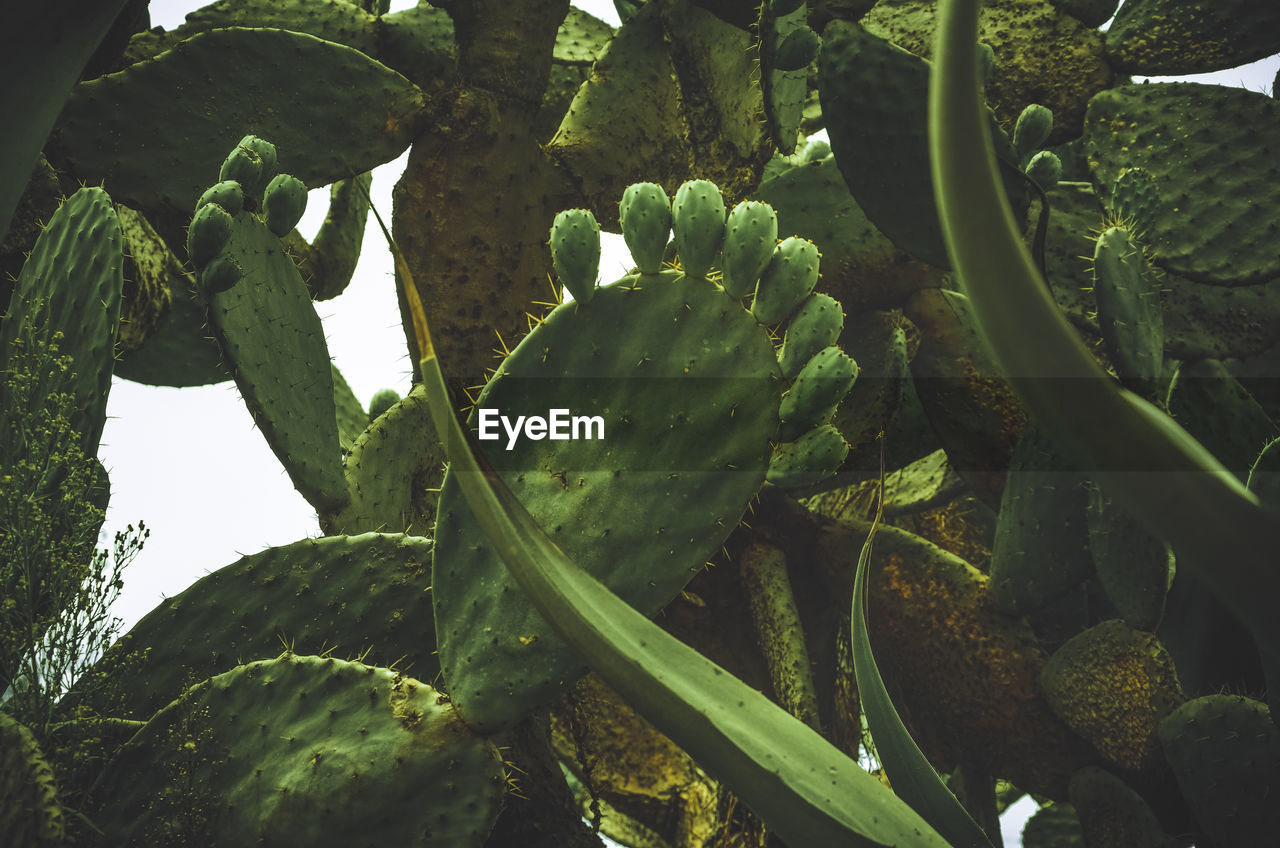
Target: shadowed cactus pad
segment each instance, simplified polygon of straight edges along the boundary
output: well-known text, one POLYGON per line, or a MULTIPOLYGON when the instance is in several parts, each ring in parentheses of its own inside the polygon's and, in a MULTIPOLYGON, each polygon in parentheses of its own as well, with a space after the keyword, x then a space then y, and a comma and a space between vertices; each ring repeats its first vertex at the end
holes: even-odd
POLYGON ((502 760, 493 744, 469 733, 446 701, 432 688, 395 671, 335 659, 287 654, 276 659, 243 665, 199 684, 154 716, 109 765, 98 822, 112 844, 199 844, 307 846, 329 844, 394 844, 446 848, 484 845, 505 790, 502 760))
POLYGON ((1280 786, 1280 737, 1267 705, 1251 699, 1224 694, 1203 696, 1187 702, 1160 723, 1159 734, 1166 757, 1199 824, 1217 845, 1260 845, 1270 843, 1280 826, 1280 806, 1276 802, 1276 793, 1280 786))

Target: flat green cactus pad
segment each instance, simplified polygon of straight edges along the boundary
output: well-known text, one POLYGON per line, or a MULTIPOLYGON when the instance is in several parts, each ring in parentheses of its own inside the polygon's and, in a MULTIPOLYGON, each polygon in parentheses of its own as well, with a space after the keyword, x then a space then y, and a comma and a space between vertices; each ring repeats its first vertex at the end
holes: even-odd
POLYGON ((761 85, 764 91, 764 104, 770 134, 780 153, 790 154, 795 150, 807 89, 808 63, 798 68, 789 67, 784 57, 780 63, 779 49, 787 38, 808 29, 806 3, 800 3, 797 8, 785 14, 774 14, 767 3, 761 5, 760 36, 761 85))
POLYGON ((244 271, 244 278, 227 290, 209 295, 209 319, 249 410, 297 489, 317 509, 337 509, 349 498, 341 466, 341 448, 331 364, 321 322, 292 258, 283 250, 279 240, 262 221, 246 210, 234 217, 231 238, 222 252, 244 271))
POLYGON ((1260 283, 1280 276, 1280 252, 1276 247, 1275 222, 1280 216, 1280 182, 1274 178, 1275 151, 1280 148, 1280 103, 1263 93, 1191 82, 1122 86, 1099 94, 1091 101, 1085 122, 1085 146, 1099 195, 1106 202, 1117 177, 1127 169, 1139 166, 1149 172, 1160 187, 1161 212, 1148 239, 1156 265, 1195 280, 1221 285, 1260 283))
POLYGON ((398 666, 429 681, 436 673, 429 576, 430 540, 396 535, 368 534, 356 536, 333 536, 267 549, 212 572, 146 615, 105 654, 89 673, 100 682, 87 699, 70 699, 62 706, 68 710, 85 703, 100 714, 145 720, 194 682, 229 670, 238 663, 276 656, 286 645, 297 651, 367 657, 370 662, 398 666))
POLYGON ((119 198, 146 208, 166 206, 176 210, 191 210, 233 145, 248 131, 267 138, 288 152, 288 171, 312 187, 328 184, 396 158, 419 132, 424 94, 404 77, 352 48, 285 30, 229 28, 199 34, 166 52, 124 70, 77 86, 57 125, 63 154, 83 180, 101 181, 119 198))
POLYGON ((335 513, 322 517, 322 524, 328 533, 403 532, 424 535, 430 533, 435 513, 434 492, 442 476, 444 460, 420 383, 405 397, 397 401, 374 421, 355 439, 343 466, 350 495, 348 503, 335 513))
POLYGON ((231 370, 224 364, 221 348, 209 333, 205 310, 195 294, 192 281, 185 273, 171 277, 171 298, 169 311, 157 328, 141 346, 125 354, 116 364, 115 374, 125 379, 147 385, 178 387, 210 385, 232 380, 231 370))
POLYGON ((1193 2, 1182 0, 1126 0, 1108 29, 1106 37, 1108 58, 1118 70, 1131 74, 1154 75, 1188 75, 1233 68, 1280 52, 1280 6, 1271 0, 1220 0, 1193 2))
POLYGON ((120 317, 123 274, 122 233, 110 196, 98 188, 83 188, 62 203, 42 232, 19 275, 0 334, 0 370, 6 369, 18 338, 50 342, 55 334, 62 334, 57 346, 60 355, 70 356, 74 364, 67 390, 73 395, 72 424, 81 435, 81 446, 86 456, 95 457, 105 420, 114 362, 114 350, 120 317))
POLYGON ((110 764, 97 800, 102 809, 93 817, 111 844, 150 845, 190 844, 311 846, 396 844, 424 848, 478 848, 484 844, 499 810, 505 787, 501 755, 491 742, 468 733, 453 709, 434 689, 396 671, 328 658, 286 654, 276 659, 245 664, 198 684, 153 717, 110 764))
MULTIPOLYGON (((480 443, 506 482, 563 551, 642 612, 654 614, 697 573, 734 527, 765 477, 783 384, 770 336, 738 302, 712 282, 668 273, 626 279, 599 289, 588 304, 562 304, 512 352, 477 401, 477 408, 507 415, 546 415, 557 407, 574 415, 603 417, 603 438, 560 441, 520 438, 507 450, 508 437, 480 443)), ((441 496, 432 576, 441 659, 452 697, 469 723, 488 729, 510 724, 559 693, 584 670, 526 600, 484 538, 453 478, 447 475, 441 496)))
POLYGON ((614 33, 613 28, 605 22, 575 7, 570 7, 566 16, 557 33, 553 56, 556 63, 589 66, 594 63, 596 57, 612 37, 614 33))

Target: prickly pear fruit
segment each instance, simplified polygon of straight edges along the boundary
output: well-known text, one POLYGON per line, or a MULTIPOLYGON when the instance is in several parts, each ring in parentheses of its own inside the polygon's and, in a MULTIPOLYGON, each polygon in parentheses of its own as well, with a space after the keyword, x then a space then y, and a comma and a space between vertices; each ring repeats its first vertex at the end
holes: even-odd
POLYGON ((228 290, 243 278, 243 271, 232 259, 224 255, 214 257, 203 269, 200 276, 201 284, 206 292, 210 294, 218 294, 228 290))
POLYGON ((843 327, 843 311, 838 301, 824 293, 814 293, 807 298, 788 325, 779 357, 779 363, 784 375, 789 379, 794 379, 809 360, 818 352, 835 344, 843 327))
POLYGON ((230 238, 233 220, 226 210, 216 204, 207 204, 197 209, 189 228, 187 245, 189 258, 196 269, 201 269, 213 259, 223 248, 230 238))
POLYGON ((817 56, 821 43, 820 37, 811 28, 803 27, 788 34, 779 45, 774 60, 774 65, 777 70, 786 72, 801 70, 810 64, 817 56))
POLYGON ((832 151, 829 143, 820 139, 815 139, 809 141, 803 149, 800 155, 800 160, 802 164, 807 164, 825 159, 832 151))
POLYGON ((369 418, 370 422, 374 421, 402 399, 394 389, 384 388, 375 393, 371 399, 369 405, 369 418))
POLYGON ((768 325, 776 324, 787 318, 809 295, 818 280, 820 255, 816 246, 810 241, 793 236, 778 244, 769 263, 763 271, 752 306, 752 313, 760 323, 768 325))
POLYGON ((239 183, 232 180, 227 180, 213 185, 202 194, 196 205, 197 210, 208 203, 214 203, 221 207, 233 216, 242 211, 244 203, 244 197, 242 188, 239 183))
POLYGON ((238 143, 238 147, 247 149, 257 154, 263 163, 263 178, 264 183, 268 181, 275 175, 277 166, 277 151, 274 144, 258 137, 251 135, 247 135, 238 143))
POLYGON ((278 237, 283 237, 293 230, 305 211, 307 200, 307 188, 301 181, 291 175, 279 174, 273 178, 266 188, 263 203, 266 225, 278 237))
POLYGON ((775 212, 768 204, 756 201, 745 201, 737 204, 727 218, 723 255, 723 275, 722 284, 726 292, 735 297, 741 298, 754 289, 773 254, 777 241, 777 218, 775 212))
POLYGON ((672 225, 671 203, 662 187, 648 182, 634 184, 627 187, 619 204, 619 214, 623 237, 636 264, 642 274, 655 274, 661 271, 663 257, 672 225))
POLYGON ((808 426, 824 423, 834 411, 834 407, 850 392, 859 371, 855 362, 837 346, 830 346, 816 353, 801 370, 790 390, 783 398, 779 410, 779 418, 785 424, 808 426))
POLYGON ((261 156, 255 152, 243 147, 236 147, 228 155, 220 169, 219 181, 235 181, 241 185, 244 197, 250 201, 250 207, 255 206, 269 178, 266 174, 265 164, 261 156))
POLYGON ((833 474, 843 463, 850 449, 840 432, 832 425, 824 425, 810 430, 795 441, 778 445, 775 449, 766 476, 768 482, 781 487, 799 487, 812 485, 833 474))
POLYGON ((1026 105, 1017 120, 1014 128, 1013 141, 1014 147, 1022 161, 1026 162, 1044 143, 1048 138, 1053 128, 1053 115, 1051 110, 1039 104, 1026 105))
POLYGON ((595 292, 601 254, 600 227, 591 211, 584 209, 569 209, 557 214, 550 231, 550 245, 554 270, 560 281, 578 303, 586 304, 595 292))
POLYGON ((1047 191, 1055 187, 1061 178, 1063 167, 1059 156, 1052 151, 1044 150, 1034 154, 1029 161, 1025 170, 1026 174, 1040 186, 1043 190, 1047 191))
POLYGON ((713 265, 721 251, 724 239, 726 210, 720 190, 714 183, 704 180, 691 180, 683 184, 677 192, 672 208, 674 238, 677 251, 685 274, 692 277, 704 277, 713 265))

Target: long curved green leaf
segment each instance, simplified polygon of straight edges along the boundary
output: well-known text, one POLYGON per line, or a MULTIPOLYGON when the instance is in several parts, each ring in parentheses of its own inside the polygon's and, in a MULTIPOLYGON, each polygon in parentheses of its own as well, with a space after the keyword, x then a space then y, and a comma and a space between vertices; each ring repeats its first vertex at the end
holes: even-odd
POLYGON ((1280 570, 1274 566, 1275 551, 1280 549, 1280 516, 1260 503, 1227 469, 1167 415, 1111 380, 1094 361, 1055 304, 1022 240, 1002 192, 979 93, 976 43, 978 0, 942 0, 930 95, 930 149, 938 207, 949 252, 991 352, 1032 414, 1050 424, 1124 507, 1175 548, 1180 560, 1200 568, 1207 583, 1249 628, 1264 651, 1280 657, 1280 619, 1272 610, 1280 591, 1280 570))
POLYGON ((854 585, 851 620, 851 640, 855 675, 860 701, 876 751, 895 793, 916 811, 956 848, 993 848, 986 835, 943 782, 910 735, 893 704, 874 658, 866 615, 867 582, 874 538, 880 517, 879 511, 859 556, 854 585))
POLYGON ((532 602, 597 675, 634 708, 726 785, 784 841, 793 846, 900 846, 904 848, 948 848, 947 843, 909 807, 823 737, 724 670, 662 630, 565 557, 483 459, 474 440, 455 413, 410 272, 384 227, 401 275, 422 357, 418 367, 434 422, 467 501, 492 544, 532 602))

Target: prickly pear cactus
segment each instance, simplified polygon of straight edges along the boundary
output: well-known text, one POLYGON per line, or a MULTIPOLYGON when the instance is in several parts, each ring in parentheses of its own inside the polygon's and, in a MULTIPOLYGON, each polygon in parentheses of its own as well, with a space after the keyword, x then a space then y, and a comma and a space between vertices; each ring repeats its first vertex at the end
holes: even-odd
POLYGON ((305 194, 299 181, 273 173, 278 159, 273 144, 247 135, 228 156, 217 184, 203 195, 205 202, 196 209, 188 233, 189 257, 199 272, 209 320, 254 419, 300 492, 321 511, 339 509, 349 498, 343 473, 332 373, 323 328, 292 257, 283 249, 277 232, 292 230, 305 204, 305 194), (228 200, 236 212, 219 204, 219 199, 228 200), (266 221, 253 213, 263 209, 266 221), (238 194, 227 182, 241 186, 238 194))
MULTIPOLYGON (((477 399, 469 424, 477 429, 489 459, 559 547, 635 607, 651 615, 680 591, 723 543, 766 478, 786 386, 770 331, 736 298, 706 276, 724 241, 725 215, 718 188, 704 180, 683 186, 675 199, 674 231, 686 272, 639 273, 598 289, 588 302, 565 303, 551 312, 505 359, 477 399)), ((463 503, 455 479, 447 476, 441 493, 433 570, 438 643, 451 697, 469 723, 489 731, 512 723, 559 693, 582 669, 520 594, 463 503)), ((780 321, 805 298, 817 271, 815 249, 803 262, 804 283, 792 286, 791 273, 737 279, 761 297, 789 303, 768 316, 780 321), (770 292, 772 281, 786 279, 785 293, 770 292)), ((850 371, 843 382, 814 380, 819 409, 808 409, 793 438, 826 421, 853 379, 850 371)), ((832 472, 848 446, 827 432, 819 463, 832 472)), ((644 233, 627 232, 629 243, 656 243, 649 220, 631 211, 624 219, 644 227, 644 233)), ((795 262, 786 242, 776 246, 769 264, 795 262)), ((837 347, 824 352, 853 365, 837 347)), ((626 195, 635 204, 640 189, 626 195)))

